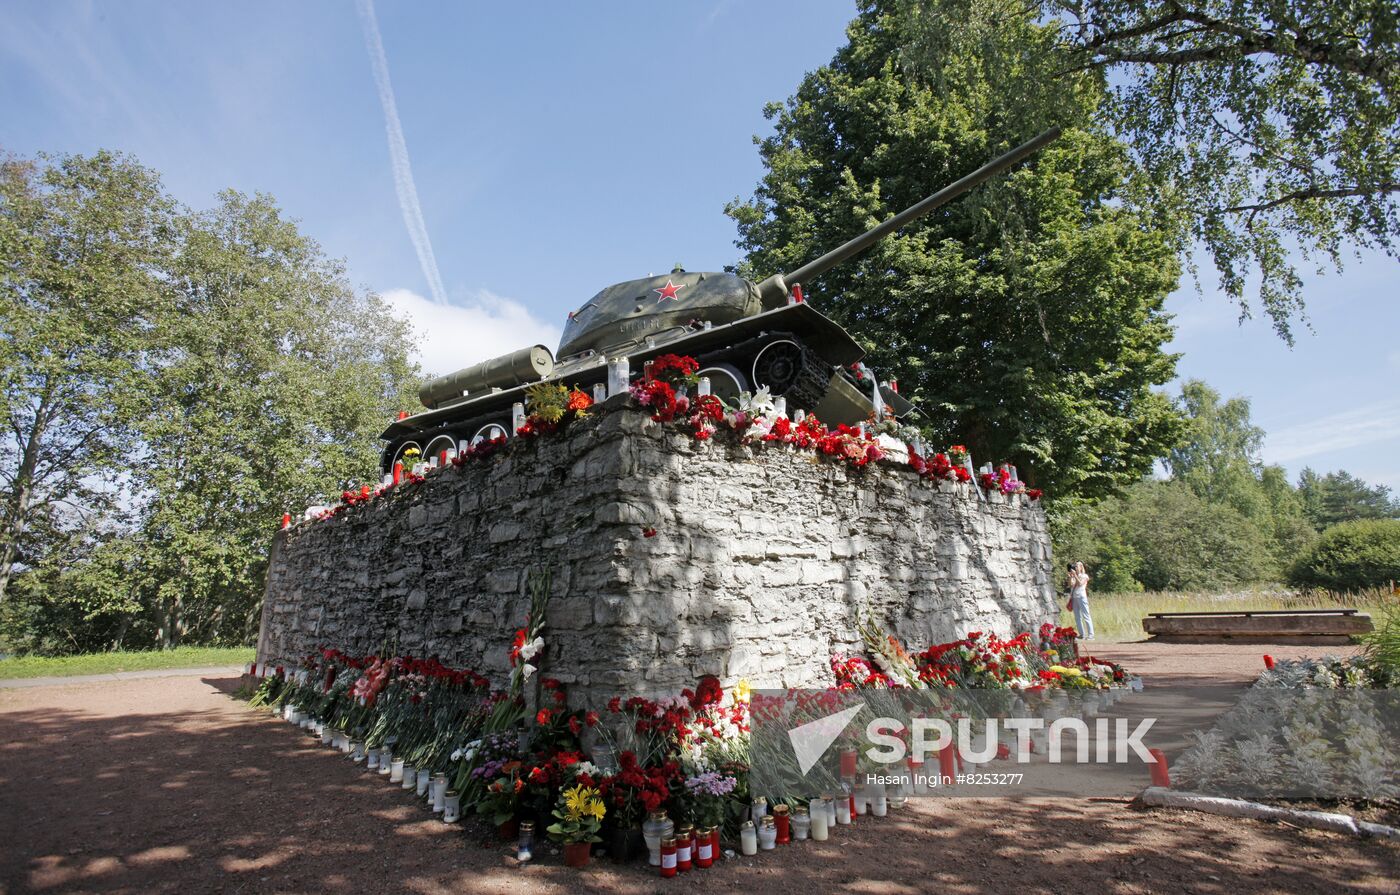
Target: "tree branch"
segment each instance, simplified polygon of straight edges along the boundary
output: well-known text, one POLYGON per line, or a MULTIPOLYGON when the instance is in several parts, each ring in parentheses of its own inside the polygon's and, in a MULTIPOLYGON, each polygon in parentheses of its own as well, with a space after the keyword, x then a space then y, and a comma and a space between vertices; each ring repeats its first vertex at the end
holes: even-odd
POLYGON ((1307 200, 1369 196, 1374 194, 1400 192, 1400 183, 1384 182, 1369 188, 1359 186, 1333 189, 1324 189, 1317 187, 1294 191, 1265 202, 1220 208, 1214 211, 1221 214, 1247 212, 1253 213, 1263 211, 1294 202, 1307 200))
POLYGON ((1115 30, 1102 30, 1081 44, 1090 57, 1085 63, 1069 72, 1102 67, 1122 62, 1166 65, 1219 60, 1262 54, 1296 59, 1309 64, 1335 68, 1386 86, 1386 65, 1377 55, 1365 53, 1354 47, 1340 46, 1312 39, 1298 28, 1279 27, 1273 31, 1234 23, 1185 6, 1175 0, 1167 0, 1171 13, 1140 24, 1115 30), (1176 49, 1131 47, 1120 49, 1121 45, 1144 37, 1160 45, 1193 32, 1200 31, 1235 39, 1234 43, 1176 49), (1157 32, 1177 23, 1192 23, 1199 28, 1163 35, 1157 32))

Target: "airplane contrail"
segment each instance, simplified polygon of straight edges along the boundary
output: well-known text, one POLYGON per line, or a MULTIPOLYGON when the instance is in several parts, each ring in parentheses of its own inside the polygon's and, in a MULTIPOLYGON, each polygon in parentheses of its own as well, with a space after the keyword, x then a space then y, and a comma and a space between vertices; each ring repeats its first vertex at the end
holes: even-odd
POLYGON ((446 305, 448 301, 423 217, 411 168, 406 144, 397 110, 386 57, 372 0, 358 0, 358 10, 385 119, 385 126, 397 194, 408 235, 415 249, 433 299, 437 303, 446 305))

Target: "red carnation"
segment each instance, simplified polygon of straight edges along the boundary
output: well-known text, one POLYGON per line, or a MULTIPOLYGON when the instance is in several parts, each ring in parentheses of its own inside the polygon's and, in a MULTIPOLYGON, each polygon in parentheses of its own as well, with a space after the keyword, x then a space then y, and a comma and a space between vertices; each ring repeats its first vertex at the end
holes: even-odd
POLYGON ((540 725, 548 725, 552 718, 553 710, 548 708, 544 708, 539 710, 536 716, 536 722, 540 725))

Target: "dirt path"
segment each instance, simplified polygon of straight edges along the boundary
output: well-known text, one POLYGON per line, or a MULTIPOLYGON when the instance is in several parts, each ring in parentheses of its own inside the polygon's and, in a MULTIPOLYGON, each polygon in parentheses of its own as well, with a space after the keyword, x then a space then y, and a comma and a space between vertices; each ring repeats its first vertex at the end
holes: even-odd
MULTIPOLYGON (((1400 874, 1400 846, 1268 824, 1129 807, 1122 802, 1081 800, 920 802, 880 820, 862 818, 829 843, 803 843, 666 882, 639 866, 620 867, 601 860, 580 873, 545 852, 536 864, 518 869, 505 850, 434 820, 406 795, 280 722, 229 699, 230 677, 166 677, 0 691, 0 895, 22 892, 125 892, 561 893, 584 890, 641 893, 669 890, 910 893, 1049 892, 1166 893, 1395 892, 1400 874)), ((1259 667, 1261 648, 1095 644, 1095 653, 1124 661, 1151 679, 1211 679, 1244 685, 1259 667)))
POLYGON ((0 679, 0 689, 44 687, 73 684, 102 683, 125 680, 134 680, 165 677, 199 676, 220 677, 237 676, 242 672, 242 666, 177 668, 101 673, 101 674, 0 679))

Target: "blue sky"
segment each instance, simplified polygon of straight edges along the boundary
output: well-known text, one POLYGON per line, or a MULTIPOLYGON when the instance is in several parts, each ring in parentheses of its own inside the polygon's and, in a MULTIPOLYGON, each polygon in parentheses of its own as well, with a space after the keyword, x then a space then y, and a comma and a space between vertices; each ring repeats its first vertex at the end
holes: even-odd
MULTIPOLYGON (((352 280, 387 296, 425 332, 424 366, 440 372, 538 340, 554 347, 564 315, 605 285, 683 264, 690 269, 717 269, 737 259, 734 226, 721 212, 725 201, 751 191, 762 171, 751 137, 768 131, 762 104, 789 96, 803 74, 830 60, 855 9, 849 0, 768 0, 764 2, 545 4, 383 2, 374 7, 412 177, 448 306, 438 305, 400 204, 383 103, 355 2, 199 4, 10 0, 0 34, 0 148, 10 152, 124 150, 163 173, 168 189, 191 207, 208 206, 222 188, 271 193, 333 256, 345 258, 352 280)), ((1181 375, 1204 378, 1224 393, 1252 398, 1256 421, 1269 432, 1263 459, 1297 470, 1342 468, 1400 490, 1400 320, 1395 263, 1379 254, 1351 260, 1345 272, 1308 277, 1310 326, 1289 350, 1259 318, 1239 326, 1237 309, 1216 293, 1208 267, 1200 295, 1188 281, 1173 299, 1181 375)))

